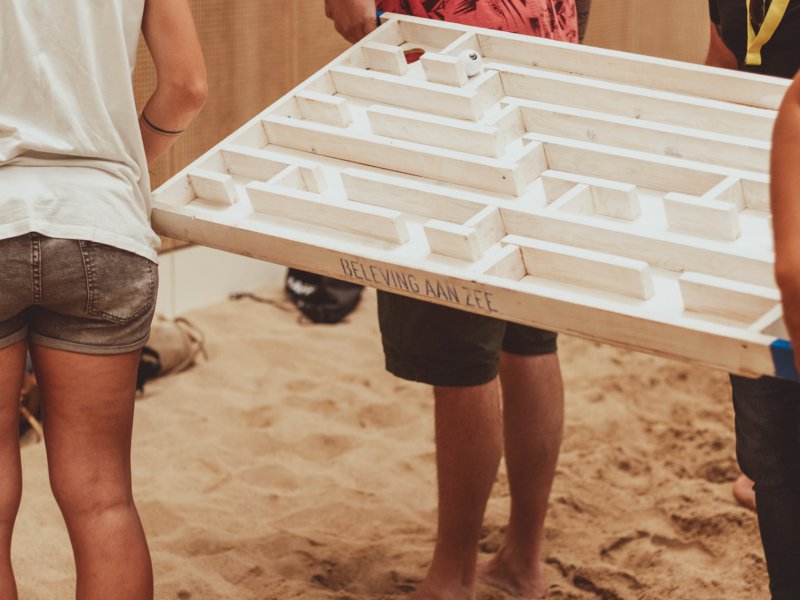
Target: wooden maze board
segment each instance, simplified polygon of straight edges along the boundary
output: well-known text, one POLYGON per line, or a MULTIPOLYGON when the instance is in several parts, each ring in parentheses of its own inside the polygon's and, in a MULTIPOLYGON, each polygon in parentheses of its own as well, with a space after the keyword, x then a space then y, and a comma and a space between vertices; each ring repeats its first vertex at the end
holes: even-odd
POLYGON ((170 180, 155 192, 153 222, 160 234, 316 272, 445 305, 746 374, 795 375, 774 280, 768 181, 769 140, 776 110, 788 84, 782 80, 408 17, 385 15, 381 27, 170 180), (469 76, 464 51, 479 52, 483 67, 469 76), (425 50, 419 61, 408 63, 406 50, 425 50))

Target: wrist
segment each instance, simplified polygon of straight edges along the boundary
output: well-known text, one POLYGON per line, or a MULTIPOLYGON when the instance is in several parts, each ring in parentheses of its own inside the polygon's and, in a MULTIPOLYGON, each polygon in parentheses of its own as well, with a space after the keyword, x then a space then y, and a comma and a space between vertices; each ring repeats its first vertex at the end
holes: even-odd
POLYGON ((142 122, 152 131, 157 134, 172 137, 176 137, 183 133, 184 129, 176 130, 172 130, 163 128, 155 124, 146 116, 145 111, 142 111, 141 116, 142 122))

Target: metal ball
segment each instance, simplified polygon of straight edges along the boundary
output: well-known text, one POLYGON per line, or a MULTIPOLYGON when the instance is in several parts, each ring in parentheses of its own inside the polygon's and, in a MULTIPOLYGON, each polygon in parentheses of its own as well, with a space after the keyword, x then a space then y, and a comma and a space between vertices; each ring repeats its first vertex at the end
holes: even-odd
POLYGON ((476 75, 482 71, 483 63, 481 55, 474 50, 464 50, 459 55, 459 59, 465 67, 468 76, 472 76, 476 75))

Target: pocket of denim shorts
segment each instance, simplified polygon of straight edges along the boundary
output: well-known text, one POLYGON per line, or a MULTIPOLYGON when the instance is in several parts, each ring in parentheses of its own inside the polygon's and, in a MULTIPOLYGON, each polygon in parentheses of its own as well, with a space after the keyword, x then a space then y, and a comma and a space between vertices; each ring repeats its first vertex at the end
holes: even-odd
POLYGON ((114 247, 82 240, 80 244, 86 269, 88 296, 87 310, 88 316, 100 318, 123 324, 131 321, 152 308, 155 301, 157 275, 154 263, 143 257, 114 247))

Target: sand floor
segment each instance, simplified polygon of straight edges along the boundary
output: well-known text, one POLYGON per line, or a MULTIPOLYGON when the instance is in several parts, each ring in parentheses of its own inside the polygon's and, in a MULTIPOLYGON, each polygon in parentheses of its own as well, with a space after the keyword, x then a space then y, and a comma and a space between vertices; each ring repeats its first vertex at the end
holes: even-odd
MULTIPOLYGON (((325 326, 302 324, 283 307, 243 300, 218 304, 187 315, 207 334, 210 359, 187 372, 151 383, 138 405, 134 436, 134 489, 154 558, 157 599, 335 599, 400 598, 424 576, 434 540, 436 496, 431 395, 427 387, 395 379, 384 371, 375 313, 375 295, 371 290, 348 324, 325 326)), ((733 503, 730 486, 736 477, 732 408, 725 374, 562 336, 561 353, 567 396, 566 432, 546 530, 545 557, 550 599, 761 600, 769 597, 755 515, 733 503)), ((65 528, 49 491, 43 445, 24 447, 25 492, 15 534, 13 553, 22 600, 51 600, 71 597, 74 583, 72 560, 65 528)), ((482 551, 496 550, 508 512, 508 487, 502 469, 485 518, 482 551)), ((479 600, 499 600, 507 596, 488 588, 479 588, 479 600)), ((280 290, 272 287, 261 294, 280 299, 280 290)))

